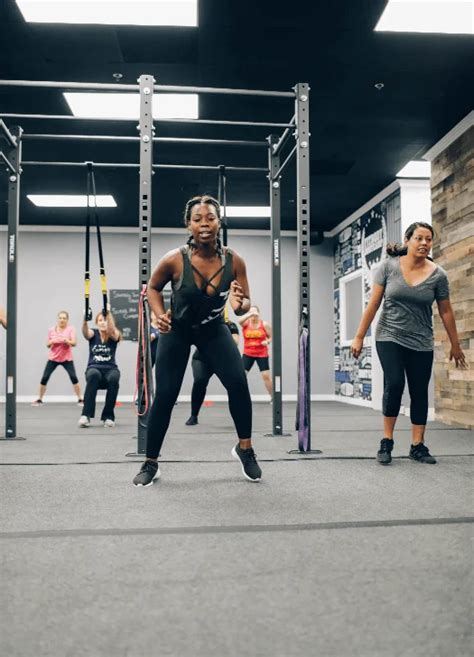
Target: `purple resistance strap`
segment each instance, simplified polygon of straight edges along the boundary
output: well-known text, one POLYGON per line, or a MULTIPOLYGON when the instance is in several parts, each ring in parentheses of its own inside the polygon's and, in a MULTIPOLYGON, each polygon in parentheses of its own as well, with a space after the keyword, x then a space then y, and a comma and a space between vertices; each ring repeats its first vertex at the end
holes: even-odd
POLYGON ((296 427, 298 431, 298 446, 300 451, 308 452, 310 448, 310 439, 308 423, 308 404, 307 371, 309 364, 307 358, 308 328, 302 328, 300 332, 298 368, 298 403, 297 410, 296 427))

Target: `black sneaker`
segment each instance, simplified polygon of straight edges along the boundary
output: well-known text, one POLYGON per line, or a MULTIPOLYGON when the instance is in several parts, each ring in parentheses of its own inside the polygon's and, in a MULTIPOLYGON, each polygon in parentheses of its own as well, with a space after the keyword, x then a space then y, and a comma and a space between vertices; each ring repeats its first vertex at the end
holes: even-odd
POLYGON ((411 444, 410 450, 409 457, 421 463, 436 464, 436 459, 430 454, 428 449, 424 443, 420 443, 416 445, 411 444))
POLYGON ((160 472, 158 463, 150 460, 146 460, 142 465, 140 471, 133 480, 133 483, 136 487, 141 486, 145 487, 153 484, 154 480, 159 478, 161 473, 160 472))
POLYGON ((41 399, 37 398, 33 403, 32 401, 31 406, 39 407, 40 406, 44 405, 44 403, 41 399))
POLYGON ((188 426, 198 425, 198 420, 197 416, 191 415, 185 424, 188 426))
POLYGON ((253 448, 243 449, 242 450, 238 444, 232 449, 232 456, 241 461, 242 467, 242 472, 245 477, 252 482, 257 482, 261 480, 262 472, 256 460, 256 456, 253 448))
POLYGON ((383 438, 381 441, 379 450, 377 453, 377 460, 380 464, 387 465, 391 463, 392 459, 391 454, 393 447, 393 443, 394 443, 393 439, 383 438))

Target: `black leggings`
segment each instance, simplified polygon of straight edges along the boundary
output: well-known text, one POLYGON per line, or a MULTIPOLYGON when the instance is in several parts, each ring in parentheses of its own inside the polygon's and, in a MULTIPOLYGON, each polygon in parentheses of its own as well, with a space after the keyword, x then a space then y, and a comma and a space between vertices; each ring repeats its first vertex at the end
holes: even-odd
POLYGON ((383 415, 387 417, 397 417, 399 413, 403 391, 405 386, 405 374, 407 379, 410 396, 410 418, 413 425, 425 425, 427 421, 428 409, 428 387, 431 375, 433 360, 433 351, 416 351, 402 346, 394 342, 376 341, 376 347, 384 374, 383 415))
POLYGON ((90 367, 86 370, 86 379, 87 383, 84 395, 84 404, 82 414, 90 418, 95 417, 96 396, 99 389, 106 389, 106 398, 104 407, 101 416, 101 420, 104 421, 108 419, 115 420, 115 415, 114 410, 119 388, 120 372, 117 368, 111 369, 102 369, 90 367))
POLYGON ((74 365, 73 361, 69 361, 59 362, 48 359, 40 384, 46 386, 52 374, 59 365, 63 366, 69 376, 72 384, 74 385, 78 383, 78 379, 76 374, 74 365))
POLYGON ((156 389, 155 398, 148 418, 146 454, 148 458, 157 458, 169 425, 172 411, 180 390, 188 361, 191 344, 195 344, 205 360, 227 390, 229 399, 229 407, 239 438, 245 439, 251 437, 252 425, 252 405, 247 380, 239 351, 228 329, 223 322, 212 322, 196 330, 178 327, 175 323, 171 332, 160 336, 157 352, 156 370, 156 389))
POLYGON ((193 382, 191 397, 191 414, 196 417, 197 417, 204 400, 207 389, 208 382, 214 373, 208 365, 201 360, 193 358, 192 360, 193 382))

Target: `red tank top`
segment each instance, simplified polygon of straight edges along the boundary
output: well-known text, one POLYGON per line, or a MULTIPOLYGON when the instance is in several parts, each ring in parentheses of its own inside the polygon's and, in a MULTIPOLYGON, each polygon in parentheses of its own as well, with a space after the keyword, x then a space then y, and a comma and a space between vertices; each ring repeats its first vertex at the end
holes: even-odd
POLYGON ((262 345, 262 341, 267 340, 267 334, 262 320, 260 321, 257 327, 252 327, 249 320, 243 325, 244 349, 244 355, 259 358, 268 357, 268 349, 266 345, 262 345))

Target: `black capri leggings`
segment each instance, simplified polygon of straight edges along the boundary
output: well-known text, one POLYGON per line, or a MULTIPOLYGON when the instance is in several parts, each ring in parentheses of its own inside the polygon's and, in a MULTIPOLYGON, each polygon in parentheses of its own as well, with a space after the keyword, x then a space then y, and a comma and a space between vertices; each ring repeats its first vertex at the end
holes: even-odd
POLYGON ((74 385, 78 383, 78 379, 76 373, 73 361, 68 361, 60 362, 49 360, 48 359, 40 384, 46 386, 52 374, 59 365, 63 366, 69 376, 72 384, 74 385))
POLYGON ((208 365, 199 359, 193 358, 192 360, 193 382, 191 397, 191 414, 196 417, 197 417, 204 400, 207 389, 208 383, 214 373, 208 365))
POLYGON ((247 379, 239 351, 228 329, 223 322, 212 322, 197 329, 181 328, 175 323, 171 332, 160 336, 157 352, 156 370, 156 387, 155 398, 148 418, 146 454, 148 458, 157 458, 169 425, 172 411, 180 390, 188 361, 191 344, 196 345, 206 363, 218 377, 228 392, 229 407, 239 438, 250 438, 252 429, 252 408, 247 379))
POLYGON ((383 415, 387 417, 396 417, 399 413, 403 391, 405 386, 405 374, 408 384, 410 399, 410 418, 413 425, 425 425, 427 421, 428 409, 428 387, 431 375, 433 360, 433 351, 416 351, 402 346, 394 342, 377 341, 376 346, 380 361, 384 372, 383 415))

